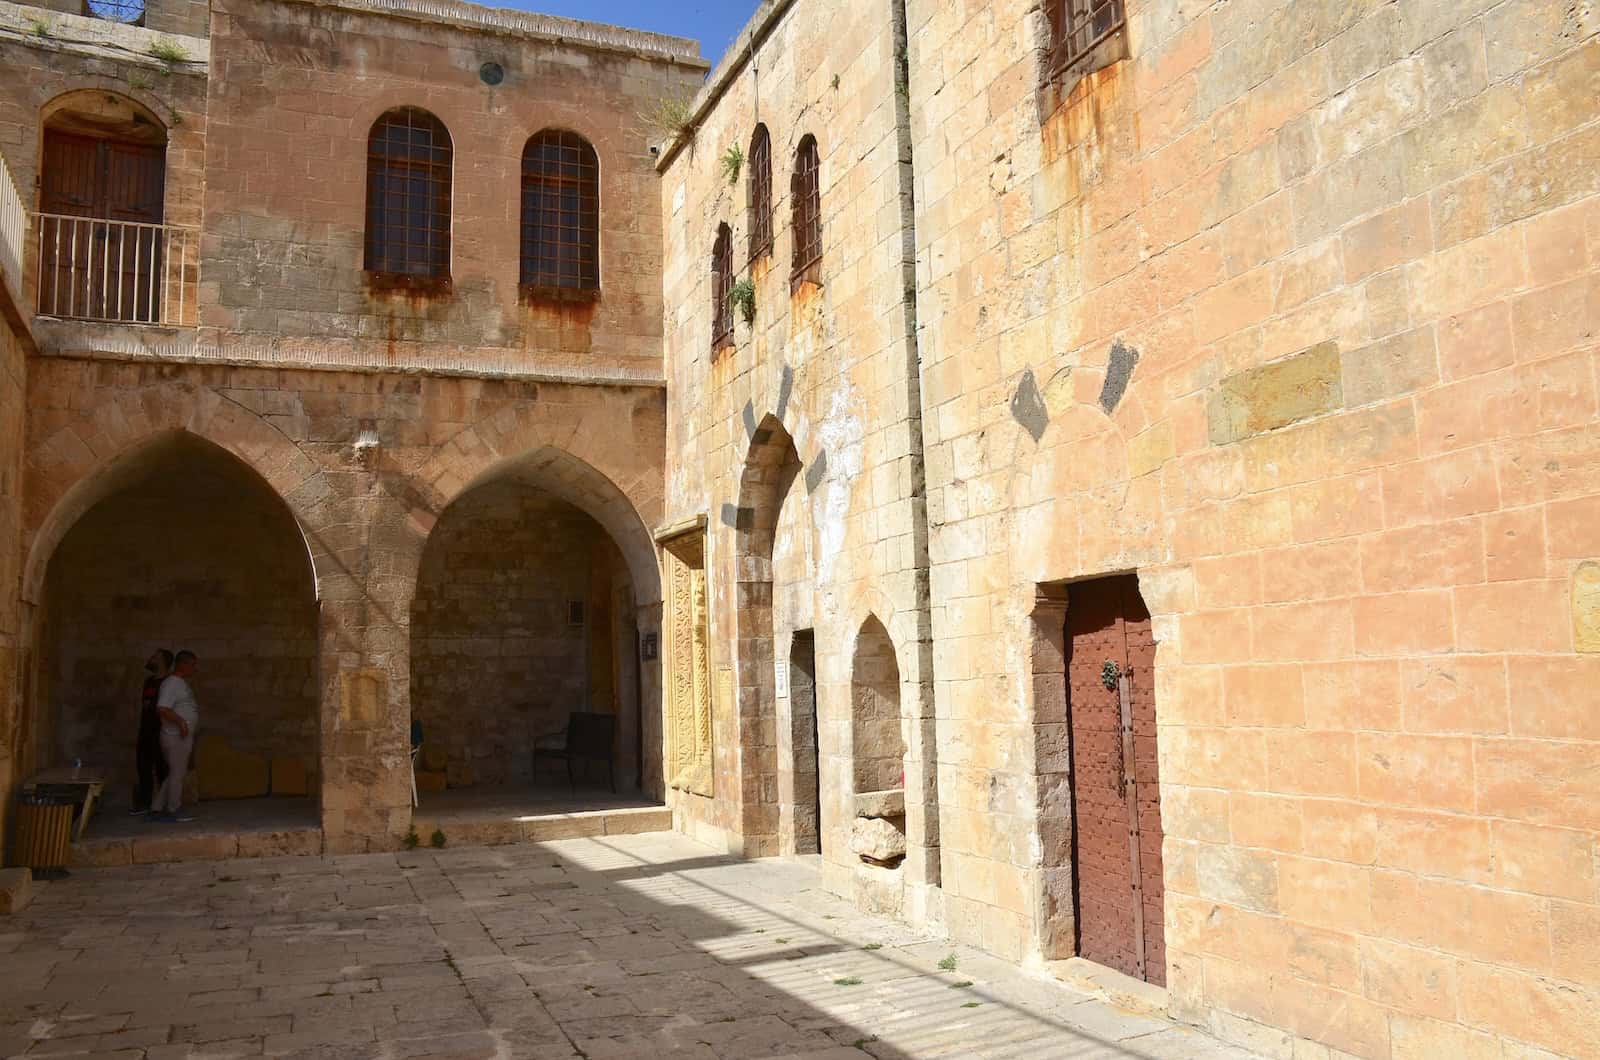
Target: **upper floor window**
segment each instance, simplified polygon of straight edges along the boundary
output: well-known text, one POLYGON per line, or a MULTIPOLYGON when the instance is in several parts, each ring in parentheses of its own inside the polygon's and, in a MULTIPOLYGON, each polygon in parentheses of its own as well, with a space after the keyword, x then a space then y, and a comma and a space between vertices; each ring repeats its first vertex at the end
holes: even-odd
POLYGON ((598 159, 594 148, 582 137, 567 131, 545 130, 531 138, 524 149, 522 166, 521 282, 527 286, 582 291, 596 291, 599 287, 598 213, 599 209, 598 159))
POLYGON ((1066 88, 1066 83, 1126 57, 1125 0, 1047 0, 1046 9, 1050 30, 1050 50, 1048 60, 1049 78, 1066 88))
POLYGON ((750 259, 753 261, 771 252, 773 238, 772 219, 771 147, 769 132, 764 124, 758 124, 754 133, 748 158, 749 174, 749 209, 750 259))
POLYGON ((449 277, 452 170, 452 147, 448 131, 434 115, 419 108, 403 107, 386 112, 375 122, 369 135, 365 267, 370 272, 410 278, 444 279, 449 277))
POLYGON ((807 135, 801 142, 797 152, 791 186, 794 244, 793 282, 820 282, 820 262, 822 254, 820 187, 820 155, 815 137, 807 135))
POLYGON ((731 297, 734 285, 732 259, 733 247, 732 230, 724 222, 719 227, 712 258, 712 279, 713 311, 712 348, 713 352, 733 345, 733 309, 731 297))
POLYGON ((145 5, 143 0, 84 0, 83 13, 93 17, 130 24, 142 24, 145 16, 145 5))

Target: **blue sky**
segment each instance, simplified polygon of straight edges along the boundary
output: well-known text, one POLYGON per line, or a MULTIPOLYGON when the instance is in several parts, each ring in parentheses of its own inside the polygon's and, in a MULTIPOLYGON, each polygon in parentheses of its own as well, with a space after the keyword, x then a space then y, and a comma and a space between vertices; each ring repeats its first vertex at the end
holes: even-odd
POLYGON ((758 5, 759 0, 477 0, 490 6, 500 6, 607 23, 698 39, 701 44, 701 54, 714 63, 720 57, 758 5))

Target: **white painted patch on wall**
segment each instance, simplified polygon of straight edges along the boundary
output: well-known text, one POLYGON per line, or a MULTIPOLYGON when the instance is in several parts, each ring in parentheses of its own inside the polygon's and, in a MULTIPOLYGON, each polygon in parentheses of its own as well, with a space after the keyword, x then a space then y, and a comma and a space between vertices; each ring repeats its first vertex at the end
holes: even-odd
POLYGON ((849 512, 852 485, 862 472, 864 428, 861 419, 850 410, 851 391, 842 381, 839 388, 833 392, 828 408, 815 428, 819 449, 827 454, 828 467, 820 502, 813 504, 813 517, 816 523, 818 546, 817 563, 819 584, 832 582, 834 567, 845 546, 847 516, 849 512))

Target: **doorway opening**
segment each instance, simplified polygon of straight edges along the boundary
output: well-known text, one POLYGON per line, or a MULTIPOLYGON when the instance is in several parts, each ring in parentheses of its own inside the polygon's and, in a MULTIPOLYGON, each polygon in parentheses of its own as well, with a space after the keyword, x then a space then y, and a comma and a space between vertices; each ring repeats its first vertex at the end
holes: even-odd
POLYGON ((173 280, 165 266, 172 257, 171 234, 164 229, 167 130, 147 109, 124 97, 98 90, 70 93, 52 106, 44 121, 40 164, 38 308, 41 314, 80 319, 135 323, 160 323, 173 280))
POLYGON ((813 629, 797 630, 791 640, 787 671, 793 771, 793 815, 794 853, 801 855, 820 854, 820 762, 815 670, 815 637, 813 629))
POLYGON ((1067 585, 1065 628, 1066 724, 1070 761, 1073 824, 1071 856, 1077 955, 1160 986, 1165 984, 1164 893, 1154 680, 1155 644, 1150 615, 1139 591, 1136 574, 1101 578, 1067 585))

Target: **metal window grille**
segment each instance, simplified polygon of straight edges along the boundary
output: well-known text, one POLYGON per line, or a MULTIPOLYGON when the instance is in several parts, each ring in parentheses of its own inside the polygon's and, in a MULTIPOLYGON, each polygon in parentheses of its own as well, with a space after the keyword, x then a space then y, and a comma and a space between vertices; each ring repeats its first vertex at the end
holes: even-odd
POLYGON ((409 107, 388 111, 376 121, 369 136, 365 267, 370 272, 422 278, 444 278, 449 276, 452 166, 452 148, 448 131, 438 119, 426 111, 409 107))
POLYGON ((713 315, 713 332, 712 347, 714 351, 733 345, 733 308, 731 302, 733 283, 732 250, 732 231, 726 223, 719 226, 718 234, 714 247, 712 265, 713 315))
POLYGON ((802 140, 797 153, 791 189, 793 204, 794 254, 793 279, 797 282, 805 280, 817 281, 822 250, 820 187, 820 155, 815 138, 808 135, 802 140))
POLYGON ((592 146, 582 137, 568 131, 546 130, 530 139, 524 150, 522 168, 521 280, 524 285, 579 290, 597 290, 599 286, 598 222, 599 206, 598 158, 592 146))
POLYGON ((750 257, 752 261, 771 253, 773 238, 772 221, 771 144, 768 131, 764 124, 756 127, 749 154, 749 207, 750 257))
POLYGON ((85 0, 84 13, 93 17, 130 24, 141 24, 145 15, 145 4, 140 0, 85 0))
POLYGON ((1050 23, 1051 37, 1049 68, 1052 77, 1063 77, 1087 71, 1080 68, 1100 44, 1122 32, 1125 25, 1125 0, 1048 0, 1047 11, 1050 23))

